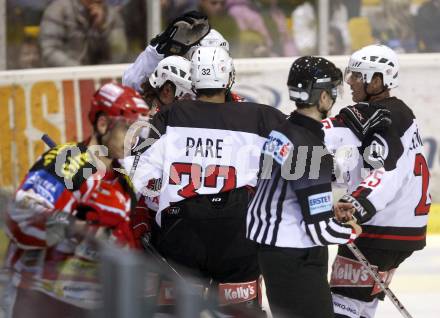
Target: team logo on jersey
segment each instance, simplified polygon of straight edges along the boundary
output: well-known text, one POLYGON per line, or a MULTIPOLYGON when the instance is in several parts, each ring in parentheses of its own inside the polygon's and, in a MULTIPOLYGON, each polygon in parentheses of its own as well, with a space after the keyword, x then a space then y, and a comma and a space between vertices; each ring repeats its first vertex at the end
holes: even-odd
POLYGON ((383 137, 378 134, 374 134, 373 139, 370 145, 365 150, 364 157, 369 164, 376 169, 384 166, 384 163, 388 156, 389 152, 389 147, 387 141, 383 137))
POLYGON ((309 196, 308 195, 308 200, 310 215, 315 215, 321 213, 328 212, 332 210, 332 192, 324 192, 326 193, 321 193, 309 196))
POLYGON ((293 144, 285 135, 281 133, 273 130, 270 134, 263 147, 263 153, 271 156, 281 165, 284 163, 293 148, 293 144))
POLYGON ((167 213, 170 215, 175 215, 175 216, 180 214, 180 207, 175 206, 171 206, 167 209, 167 213))
POLYGON ((65 189, 62 183, 59 182, 54 176, 47 172, 43 170, 37 170, 29 173, 26 179, 21 188, 26 191, 31 189, 52 204, 56 204, 55 203, 61 195, 64 189, 65 189))

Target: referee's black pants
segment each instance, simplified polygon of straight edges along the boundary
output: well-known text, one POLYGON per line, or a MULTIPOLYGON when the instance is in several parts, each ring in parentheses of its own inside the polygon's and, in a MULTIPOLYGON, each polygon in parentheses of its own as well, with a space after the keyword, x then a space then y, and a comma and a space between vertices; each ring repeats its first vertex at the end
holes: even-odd
POLYGON ((258 257, 259 263, 265 282, 266 288, 266 292, 273 317, 278 318, 333 318, 334 316, 332 300, 327 277, 328 265, 328 251, 327 247, 316 247, 300 249, 298 248, 285 248, 260 245, 258 249, 258 257))

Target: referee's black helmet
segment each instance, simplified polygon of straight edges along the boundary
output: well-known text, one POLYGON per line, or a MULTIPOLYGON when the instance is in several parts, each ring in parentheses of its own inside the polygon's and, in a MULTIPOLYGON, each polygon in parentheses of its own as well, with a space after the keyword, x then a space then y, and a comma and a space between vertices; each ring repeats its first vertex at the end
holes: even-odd
POLYGON ((304 56, 295 60, 290 69, 287 84, 288 86, 290 99, 296 102, 297 106, 306 106, 317 105, 322 90, 326 90, 330 94, 334 101, 336 100, 338 93, 338 88, 342 83, 343 76, 341 70, 328 60, 322 57, 308 56, 304 56))

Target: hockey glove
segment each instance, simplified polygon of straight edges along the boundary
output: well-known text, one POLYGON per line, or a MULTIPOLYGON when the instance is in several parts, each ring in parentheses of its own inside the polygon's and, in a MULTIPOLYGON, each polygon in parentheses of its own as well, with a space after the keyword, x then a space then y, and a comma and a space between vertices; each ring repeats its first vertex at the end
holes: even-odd
POLYGON ((343 202, 351 203, 353 205, 354 211, 352 215, 353 219, 359 224, 365 223, 369 220, 376 214, 376 210, 372 203, 368 199, 362 198, 356 198, 349 194, 346 194, 338 201, 343 202))
POLYGON ((49 216, 46 222, 46 241, 48 246, 53 246, 57 244, 66 238, 73 236, 72 230, 75 219, 69 212, 60 211, 56 211, 49 216))
POLYGON ((157 52, 166 56, 175 55, 184 55, 192 46, 196 44, 208 34, 210 30, 207 16, 196 11, 190 11, 179 17, 178 17, 167 26, 166 30, 161 33, 151 40, 150 44, 156 47, 157 52))
POLYGON ((141 197, 135 209, 133 214, 131 216, 131 226, 134 237, 138 248, 142 248, 141 239, 147 239, 149 242, 151 239, 151 233, 152 225, 154 221, 154 216, 152 212, 147 206, 145 201, 145 197, 141 197))
POLYGON ((88 196, 78 203, 75 216, 81 220, 85 220, 96 225, 108 227, 112 228, 123 222, 129 222, 130 204, 130 199, 125 196, 110 183, 105 181, 102 181, 99 186, 92 190, 91 191, 88 196))
POLYGON ((120 222, 112 231, 112 235, 111 237, 118 246, 126 246, 130 248, 140 249, 140 243, 138 243, 136 239, 132 230, 131 225, 129 222, 120 222))
POLYGON ((353 132, 361 141, 368 136, 377 132, 386 130, 391 124, 391 115, 390 111, 378 105, 358 104, 357 105, 345 107, 341 110, 338 116, 353 132))

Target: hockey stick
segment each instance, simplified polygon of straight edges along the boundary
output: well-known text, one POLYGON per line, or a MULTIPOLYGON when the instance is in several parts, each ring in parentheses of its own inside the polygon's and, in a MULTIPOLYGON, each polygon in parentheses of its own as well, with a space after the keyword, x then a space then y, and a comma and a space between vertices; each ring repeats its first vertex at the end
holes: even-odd
POLYGON ((137 151, 135 155, 134 161, 132 166, 130 172, 129 176, 132 181, 135 172, 137 168, 138 163, 140 158, 141 152, 139 151, 137 151))
POLYGON ((346 245, 354 255, 359 261, 367 270, 376 283, 379 285, 382 290, 394 305, 405 318, 412 318, 412 317, 401 302, 398 299, 392 291, 386 285, 381 278, 378 273, 372 267, 368 260, 354 243, 350 243, 346 245))
POLYGON ((141 243, 144 248, 144 250, 149 252, 158 262, 158 263, 162 263, 166 265, 178 278, 185 282, 186 281, 182 275, 164 258, 150 242, 147 236, 142 236, 141 239, 141 243))
POLYGON ((56 145, 56 144, 47 134, 43 134, 41 138, 44 143, 51 148, 55 147, 56 145))

